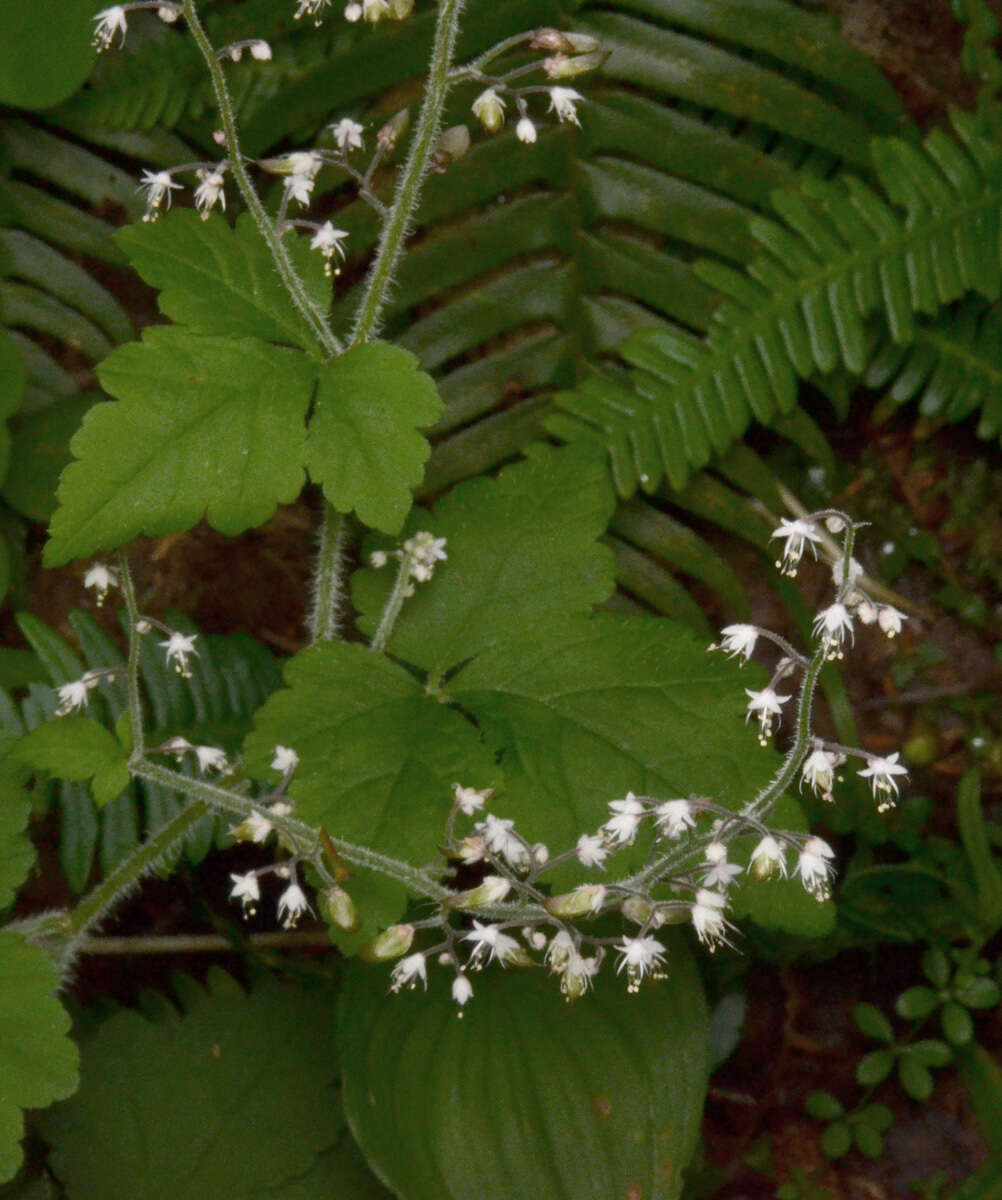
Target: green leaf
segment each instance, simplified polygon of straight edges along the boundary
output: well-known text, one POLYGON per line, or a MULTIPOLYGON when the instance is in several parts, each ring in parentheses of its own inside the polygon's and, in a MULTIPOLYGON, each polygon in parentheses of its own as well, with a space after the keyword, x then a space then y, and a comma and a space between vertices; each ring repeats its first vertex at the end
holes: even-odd
POLYGON ((853 1130, 855 1142, 858 1149, 864 1156, 873 1159, 879 1158, 883 1151, 883 1139, 881 1133, 871 1125, 860 1122, 855 1125, 853 1130))
POLYGON ((955 1046, 965 1045, 973 1039, 973 1021, 967 1009, 955 1002, 951 1001, 944 1005, 941 1015, 941 1019, 944 1036, 948 1042, 955 1046))
POLYGON ((828 1126, 824 1131, 821 1138, 821 1145, 824 1152, 829 1158, 836 1159, 843 1157, 849 1150, 852 1144, 852 1128, 844 1121, 840 1120, 828 1126))
POLYGON ((818 1120, 831 1121, 836 1120, 844 1114, 844 1106, 830 1093, 826 1091, 815 1091, 809 1094, 805 1102, 805 1108, 809 1115, 818 1120))
POLYGON ((432 378, 419 370, 416 356, 382 341, 356 347, 321 366, 315 411, 309 426, 306 464, 313 480, 321 484, 330 503, 341 512, 356 511, 361 522, 391 535, 399 531, 412 502, 411 490, 420 483, 430 450, 426 439, 415 430, 433 425, 442 414, 442 403, 432 378))
POLYGON ((666 620, 602 613, 550 621, 518 638, 492 647, 459 673, 449 687, 450 694, 475 715, 491 745, 499 750, 505 774, 505 794, 497 815, 512 818, 528 842, 543 841, 554 851, 573 845, 582 831, 593 831, 609 817, 608 803, 629 791, 662 799, 707 794, 723 805, 737 807, 768 780, 776 757, 760 748, 746 723, 739 671, 732 663, 712 655, 684 628, 666 620))
POLYGON ((56 506, 56 491, 61 472, 71 460, 70 443, 84 415, 97 399, 93 393, 65 398, 17 421, 12 428, 11 463, 1 489, 3 498, 21 514, 41 524, 48 523, 56 506))
POLYGON ((143 341, 118 348, 101 366, 101 381, 119 402, 99 404, 90 409, 71 446, 76 459, 64 472, 44 559, 49 566, 121 545, 142 532, 155 536, 192 527, 205 515, 212 526, 230 537, 267 521, 279 503, 293 501, 303 484, 304 422, 313 382, 313 365, 301 354, 250 339, 200 337, 170 326, 146 329, 143 341))
POLYGON ((894 1066, 895 1056, 891 1050, 879 1050, 866 1055, 859 1062, 856 1069, 856 1081, 863 1086, 873 1086, 883 1081, 890 1073, 894 1066))
POLYGON ((91 793, 99 809, 103 808, 118 797, 128 785, 131 777, 126 761, 123 759, 107 765, 96 773, 91 785, 91 793))
POLYGON ((71 1019, 53 994, 60 984, 59 972, 46 952, 28 944, 11 931, 0 930, 0 1182, 12 1178, 20 1167, 23 1124, 20 1109, 43 1107, 71 1094, 77 1084, 78 1051, 67 1035, 71 1019))
POLYGON ((948 1045, 937 1039, 923 1039, 913 1043, 907 1048, 907 1052, 923 1065, 929 1067, 944 1067, 953 1060, 953 1052, 948 1045))
POLYGON ((917 986, 906 990, 898 996, 895 1005, 895 1009, 899 1016, 909 1020, 923 1020, 933 1012, 940 1002, 939 997, 932 989, 922 986, 917 986))
POLYGON ((67 716, 42 724, 18 741, 11 752, 13 758, 37 770, 46 771, 57 778, 73 781, 84 781, 109 768, 124 764, 125 753, 120 743, 105 727, 92 719, 80 716, 67 716))
POLYGON ((102 1200, 154 1200, 168 1191, 173 1200, 245 1200, 306 1172, 314 1165, 316 1153, 337 1143, 345 1126, 336 1088, 337 1071, 331 992, 289 989, 266 977, 248 996, 222 971, 210 973, 207 991, 184 979, 185 1012, 181 1016, 163 1004, 155 1022, 126 1009, 115 1013, 82 1047, 81 1089, 73 1099, 51 1111, 43 1120, 44 1134, 53 1147, 50 1164, 72 1199, 101 1195, 102 1200))
POLYGON ((981 803, 981 772, 973 768, 962 777, 957 787, 957 825, 975 884, 977 895, 979 917, 988 937, 992 937, 1002 923, 1002 875, 995 861, 985 827, 981 803))
POLYGON ((959 1002, 970 1008, 990 1008, 998 1004, 1000 997, 999 987, 993 979, 982 977, 974 977, 962 983, 958 977, 954 989, 954 995, 959 1002))
POLYGON ((869 1037, 879 1041, 889 1042, 893 1041, 893 1030, 890 1022, 886 1015, 874 1005, 867 1003, 855 1004, 852 1010, 852 1015, 855 1023, 860 1030, 869 1037))
POLYGON ((950 963, 944 951, 939 946, 932 946, 922 956, 921 964, 923 972, 933 987, 940 989, 945 988, 950 978, 950 963))
POLYGON ((1002 1161, 1002 1125, 999 1121, 999 1114, 1002 1110, 1002 1073, 997 1062, 984 1047, 974 1042, 956 1050, 957 1069, 966 1089, 981 1132, 987 1146, 993 1157, 1002 1161))
MULTIPOLYGON (((613 589, 613 560, 608 550, 597 542, 611 515, 614 504, 607 473, 599 455, 573 451, 547 452, 506 468, 495 479, 481 478, 457 486, 438 503, 433 514, 415 513, 408 523, 408 533, 424 528, 445 539, 448 559, 437 568, 434 579, 407 601, 387 646, 391 652, 438 675, 500 641, 531 633, 542 618, 554 613, 581 612, 606 599, 613 589)), ((373 633, 392 581, 386 570, 357 572, 352 581, 363 630, 373 633)))
POLYGON ((933 1080, 929 1070, 912 1055, 905 1052, 898 1061, 898 1076, 902 1087, 909 1096, 918 1101, 925 1101, 931 1096, 933 1089, 933 1080))
POLYGON ((256 1194, 254 1200, 345 1200, 392 1200, 392 1196, 368 1168, 362 1155, 346 1130, 338 1144, 318 1156, 313 1166, 307 1173, 256 1194))
MULTIPOLYGON (((144 281, 161 290, 160 307, 166 316, 200 334, 258 338, 316 351, 316 343, 281 281, 270 252, 249 214, 242 214, 232 229, 223 218, 215 215, 205 222, 191 209, 175 209, 156 222, 138 222, 119 231, 115 237, 144 281)), ((314 305, 325 316, 330 306, 331 283, 324 275, 321 255, 311 252, 305 239, 292 239, 284 243, 314 305)))
MULTIPOLYGON (((28 771, 4 754, 0 759, 0 910, 7 909, 35 860, 35 847, 25 834, 31 808, 30 797, 23 786, 27 780, 28 771)), ((5 744, 7 735, 1 735, 5 744)))
POLYGON ((891 1128, 894 1119, 892 1110, 886 1105, 879 1103, 873 1103, 864 1107, 859 1114, 860 1119, 867 1125, 881 1133, 885 1133, 891 1128))
POLYGON ((46 109, 69 97, 87 78, 94 61, 94 51, 91 45, 94 7, 92 0, 15 0, 0 7, 0 103, 25 108, 46 109))
MULTIPOLYGON (((293 747, 301 758, 290 792, 298 817, 312 825, 322 825, 332 835, 419 864, 435 858, 453 800, 453 783, 481 788, 499 783, 499 771, 472 724, 434 698, 405 669, 357 644, 331 643, 306 650, 290 660, 285 669, 286 688, 275 693, 258 713, 244 751, 248 770, 260 778, 271 778, 268 767, 276 743, 293 747)), ((375 932, 371 913, 354 944, 375 932)), ((393 893, 402 904, 403 892, 397 887, 393 893)))
POLYGON ((387 972, 355 963, 348 970, 338 1011, 345 1109, 355 1137, 375 1169, 404 1200, 510 1200, 514 1197, 546 1196, 548 1200, 602 1200, 634 1194, 656 1200, 672 1200, 680 1194, 683 1170, 696 1143, 707 1076, 707 1014, 696 968, 681 938, 671 939, 669 978, 629 995, 607 964, 590 995, 568 1006, 552 980, 540 971, 488 972, 475 978, 476 993, 458 1021, 446 971, 432 970, 427 993, 387 996, 387 972))

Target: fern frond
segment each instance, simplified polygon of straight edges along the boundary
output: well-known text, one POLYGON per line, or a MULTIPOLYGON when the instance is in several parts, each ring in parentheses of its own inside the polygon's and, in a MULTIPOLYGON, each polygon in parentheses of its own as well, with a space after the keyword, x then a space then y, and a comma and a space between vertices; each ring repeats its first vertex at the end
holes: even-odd
POLYGON ((911 400, 917 400, 921 415, 942 421, 959 422, 978 412, 977 435, 983 439, 1002 438, 1002 303, 989 303, 972 296, 941 317, 918 325, 913 343, 899 346, 889 339, 877 350, 861 380, 868 387, 886 391, 877 411, 882 416, 911 400))
MULTIPOLYGON (((882 193, 851 174, 832 183, 807 177, 799 193, 777 193, 773 200, 781 221, 754 216, 749 226, 762 251, 743 272, 719 261, 696 264, 695 274, 724 297, 713 313, 705 339, 698 340, 663 327, 629 337, 620 354, 636 369, 627 384, 610 387, 601 376, 557 398, 561 409, 608 443, 621 494, 654 490, 666 474, 676 488, 690 470, 700 468, 742 434, 752 419, 767 423, 795 408, 798 378, 843 366, 856 375, 866 368, 866 320, 882 316, 895 343, 910 343, 916 336, 916 314, 932 314, 972 290, 994 300, 1002 287, 1002 261, 999 254, 1002 213, 1002 150, 981 134, 969 114, 952 114, 959 142, 935 130, 920 149, 901 139, 877 139, 872 149, 882 193)), ((559 436, 574 438, 572 424, 559 419, 550 426, 559 436)))

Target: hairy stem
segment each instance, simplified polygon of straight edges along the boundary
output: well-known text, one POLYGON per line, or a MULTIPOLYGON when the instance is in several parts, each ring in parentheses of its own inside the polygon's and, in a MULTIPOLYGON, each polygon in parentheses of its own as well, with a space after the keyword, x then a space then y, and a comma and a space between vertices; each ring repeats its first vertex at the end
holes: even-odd
POLYGON ((331 357, 341 351, 341 345, 328 327, 325 317, 317 310, 293 264, 287 250, 262 204, 249 174, 240 148, 235 116, 222 64, 217 58, 199 17, 195 0, 184 0, 184 15, 210 75, 225 136, 228 159, 240 193, 272 256, 279 275, 292 301, 326 356, 331 357))
POLYGON ((344 601, 344 550, 348 535, 350 523, 349 517, 337 512, 329 503, 325 503, 319 534, 320 543, 312 582, 313 592, 313 607, 310 619, 310 637, 312 643, 335 640, 339 637, 344 601))
POLYGON ((384 651, 404 602, 413 586, 411 580, 412 554, 405 552, 401 560, 393 587, 383 609, 376 632, 370 644, 370 650, 379 653, 384 651))
POLYGON ((368 277, 351 336, 351 345, 365 343, 377 328, 410 225, 419 202, 422 183, 428 168, 450 82, 450 71, 463 0, 439 0, 439 5, 427 87, 406 161, 388 218, 383 225, 376 257, 368 277))
POLYGON ((144 737, 143 716, 139 677, 140 634, 138 629, 139 617, 134 588, 125 550, 119 552, 120 583, 129 618, 127 671, 128 685, 128 696, 132 743, 132 753, 137 756, 142 755, 144 748, 144 737))

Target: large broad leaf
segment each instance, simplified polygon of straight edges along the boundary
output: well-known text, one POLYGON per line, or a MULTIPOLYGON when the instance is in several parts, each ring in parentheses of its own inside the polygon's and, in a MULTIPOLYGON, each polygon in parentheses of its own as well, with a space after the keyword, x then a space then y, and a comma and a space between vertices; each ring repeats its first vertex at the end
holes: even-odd
POLYGON ((22 1158, 19 1142, 24 1128, 20 1109, 42 1107, 70 1095, 77 1084, 78 1051, 76 1046, 67 1036, 71 1019, 53 994, 59 983, 59 974, 48 955, 42 949, 29 945, 13 932, 0 931, 0 1182, 12 1178, 18 1169, 22 1158))
MULTIPOLYGON (((483 787, 496 783, 500 774, 472 724, 434 698, 404 669, 356 644, 337 643, 320 646, 295 656, 284 671, 289 687, 274 694, 256 716, 254 731, 245 744, 248 769, 264 779, 275 744, 292 746, 301 760, 290 793, 298 817, 312 825, 322 825, 332 835, 422 865, 436 857, 453 799, 452 784, 483 787)), ((402 887, 362 875, 363 887, 348 883, 364 924, 350 946, 400 916, 406 899, 402 887)))
POLYGON ((142 532, 154 536, 191 527, 205 515, 213 527, 231 536, 267 521, 278 503, 294 500, 304 480, 305 417, 314 378, 314 366, 300 353, 248 338, 201 337, 173 327, 147 329, 142 343, 123 346, 105 361, 100 371, 102 383, 119 401, 91 408, 71 447, 77 459, 64 473, 44 559, 49 566, 118 546, 142 532))
POLYGON ((698 973, 682 939, 670 938, 668 978, 631 996, 607 964, 589 997, 568 1006, 554 980, 539 972, 489 972, 477 978, 476 993, 459 1019, 449 993, 447 972, 432 969, 428 994, 387 995, 386 972, 356 964, 348 970, 338 1012, 344 1098, 347 1118, 370 1163, 403 1200, 511 1200, 515 1197, 545 1197, 549 1200, 610 1200, 615 1196, 670 1200, 680 1194, 682 1174, 697 1138, 708 1069, 708 1020, 698 973))
POLYGON ((43 109, 51 107, 70 96, 87 78, 94 61, 94 52, 91 43, 95 5, 92 0, 11 0, 0 7, 0 103, 13 106, 43 109))
POLYGON ((427 440, 415 431, 433 424, 441 415, 442 403, 432 378, 417 370, 416 356, 383 342, 359 346, 322 366, 315 409, 310 425, 307 464, 312 478, 323 485, 326 497, 340 512, 356 511, 362 523, 390 534, 398 532, 411 505, 411 491, 421 480, 430 451, 427 440))
MULTIPOLYGON (((609 521, 614 501, 602 457, 578 450, 544 453, 503 470, 496 479, 477 479, 456 487, 438 503, 433 514, 415 512, 408 524, 408 530, 427 529, 446 539, 448 560, 439 566, 433 581, 407 601, 388 645, 391 652, 439 674, 494 644, 530 632, 541 619, 552 613, 584 612, 607 598, 614 588, 614 564, 611 553, 597 541, 609 521)), ((392 582, 386 569, 356 573, 353 580, 355 602, 362 614, 361 628, 372 634, 392 582)))
POLYGON ((26 877, 35 857, 34 846, 25 834, 31 806, 30 797, 24 787, 28 774, 27 770, 3 755, 0 759, 0 911, 11 903, 17 890, 26 877))
MULTIPOLYGON (((203 222, 193 210, 175 210, 156 222, 132 224, 115 235, 144 281, 161 290, 160 307, 167 316, 201 334, 251 336, 314 350, 317 344, 302 316, 297 312, 278 274, 272 256, 249 214, 242 214, 232 229, 221 216, 203 222)), ((310 298, 320 313, 326 314, 330 304, 331 282, 324 276, 322 256, 310 252, 305 239, 291 239, 286 245, 310 298)))
POLYGON ((66 780, 79 781, 88 779, 104 769, 125 760, 126 751, 110 731, 98 722, 86 717, 71 716, 42 724, 23 737, 11 751, 12 757, 18 761, 66 780))
POLYGON ((51 1164, 72 1200, 150 1200, 168 1195, 174 1200, 251 1200, 313 1168, 316 1153, 337 1144, 345 1126, 338 1095, 331 992, 287 989, 267 978, 247 996, 224 972, 210 974, 208 994, 186 980, 187 1011, 182 1016, 166 1004, 154 1022, 132 1011, 118 1011, 83 1046, 80 1092, 45 1116, 44 1131, 53 1148, 51 1164))

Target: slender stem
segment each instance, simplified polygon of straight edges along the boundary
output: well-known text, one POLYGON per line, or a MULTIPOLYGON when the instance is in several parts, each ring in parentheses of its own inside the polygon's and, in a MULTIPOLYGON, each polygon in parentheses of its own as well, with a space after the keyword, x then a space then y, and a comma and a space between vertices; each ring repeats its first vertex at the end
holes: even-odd
POLYGON ((195 0, 184 0, 184 15, 211 77, 225 137, 229 162, 240 193, 271 253, 279 275, 296 309, 305 320, 317 342, 327 357, 340 353, 342 347, 328 327, 324 316, 315 307, 257 193, 246 167, 240 148, 235 116, 222 65, 218 60, 199 17, 195 0))
POLYGON ((370 650, 379 653, 383 652, 401 610, 404 602, 413 586, 411 579, 412 554, 405 552, 401 560, 393 587, 383 609, 378 627, 370 645, 370 650))
POLYGON ((138 628, 140 617, 137 606, 134 588, 126 554, 123 549, 119 554, 120 583, 129 618, 127 671, 128 685, 128 694, 133 756, 142 756, 144 749, 144 734, 143 715, 139 679, 140 634, 138 628))
POLYGON ((414 134, 388 219, 383 225, 378 250, 355 321, 350 344, 356 345, 366 342, 377 328, 403 247, 403 242, 408 232, 420 197, 421 185, 428 168, 450 82, 449 75, 463 2, 459 0, 439 0, 439 5, 427 87, 414 134))
POLYGON ((345 584, 343 569, 345 564, 344 549, 350 524, 349 517, 338 513, 329 503, 325 503, 320 530, 320 545, 313 577, 313 607, 310 620, 311 643, 334 640, 339 637, 343 608, 345 584))

